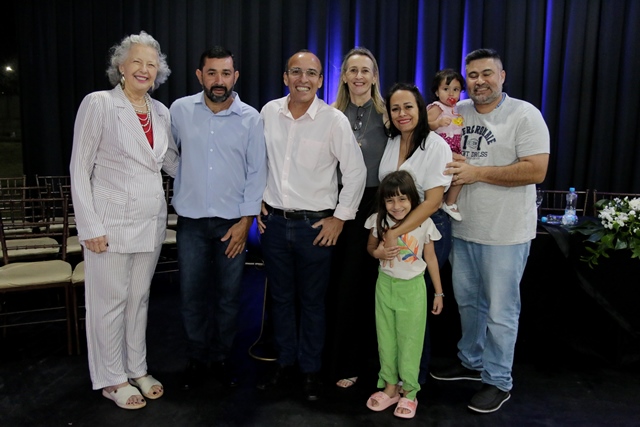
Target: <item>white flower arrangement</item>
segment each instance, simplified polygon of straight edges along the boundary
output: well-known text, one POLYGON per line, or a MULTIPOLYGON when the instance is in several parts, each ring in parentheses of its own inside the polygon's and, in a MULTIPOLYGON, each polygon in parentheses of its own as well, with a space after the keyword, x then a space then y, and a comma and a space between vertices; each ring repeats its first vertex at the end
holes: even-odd
POLYGON ((592 268, 598 264, 598 258, 602 256, 608 259, 610 250, 622 250, 627 249, 631 251, 631 258, 640 258, 640 198, 626 198, 603 199, 595 203, 600 223, 590 221, 573 228, 572 232, 578 232, 588 236, 587 241, 593 243, 585 248, 590 254, 582 258, 592 268))

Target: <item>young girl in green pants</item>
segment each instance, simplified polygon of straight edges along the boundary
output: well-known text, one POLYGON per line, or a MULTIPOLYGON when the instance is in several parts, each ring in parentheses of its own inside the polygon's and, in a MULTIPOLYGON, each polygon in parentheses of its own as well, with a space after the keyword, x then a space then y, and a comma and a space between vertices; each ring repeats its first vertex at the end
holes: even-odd
POLYGON ((398 238, 397 247, 384 248, 384 231, 401 223, 411 210, 417 207, 420 201, 412 175, 403 169, 387 174, 380 184, 377 196, 377 212, 367 219, 365 227, 371 229, 367 249, 372 256, 380 260, 379 274, 376 285, 375 301, 376 326, 381 367, 377 386, 384 390, 374 393, 367 401, 367 407, 374 411, 381 411, 397 403, 394 415, 401 418, 414 418, 417 406, 416 394, 420 389, 418 378, 427 314, 427 299, 423 270, 427 269, 435 288, 432 313, 438 315, 443 307, 443 293, 433 241, 442 238, 430 217, 416 229, 398 238), (397 384, 402 381, 402 388, 397 384))

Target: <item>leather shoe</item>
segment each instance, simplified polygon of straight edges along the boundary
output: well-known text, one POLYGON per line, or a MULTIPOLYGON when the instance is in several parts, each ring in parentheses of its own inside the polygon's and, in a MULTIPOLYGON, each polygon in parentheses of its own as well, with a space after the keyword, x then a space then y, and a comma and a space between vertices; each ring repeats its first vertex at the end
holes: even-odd
POLYGON ((281 386, 288 380, 290 376, 291 366, 284 366, 277 364, 272 368, 261 378, 257 384, 257 388, 261 390, 265 390, 281 386))
POLYGON ((232 363, 228 362, 230 361, 226 359, 218 362, 213 362, 211 368, 212 372, 216 379, 220 381, 224 385, 228 387, 234 387, 238 385, 238 380, 235 368, 232 363))
POLYGON ((183 374, 182 385, 183 390, 191 390, 200 387, 204 383, 207 372, 206 365, 202 362, 198 360, 194 359, 190 359, 185 370, 183 374))
POLYGON ((304 375, 303 389, 304 395, 306 400, 311 401, 315 401, 319 399, 321 386, 320 383, 319 378, 317 373, 308 373, 304 375))

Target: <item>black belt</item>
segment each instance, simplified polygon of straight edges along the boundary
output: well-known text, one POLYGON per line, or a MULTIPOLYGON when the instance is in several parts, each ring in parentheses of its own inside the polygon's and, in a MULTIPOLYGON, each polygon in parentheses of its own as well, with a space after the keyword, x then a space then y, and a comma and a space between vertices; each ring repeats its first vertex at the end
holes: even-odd
POLYGON ((332 209, 328 209, 320 211, 298 210, 285 211, 280 209, 274 208, 268 205, 265 205, 268 212, 270 214, 281 216, 286 219, 297 220, 316 219, 320 219, 332 216, 334 212, 332 209))

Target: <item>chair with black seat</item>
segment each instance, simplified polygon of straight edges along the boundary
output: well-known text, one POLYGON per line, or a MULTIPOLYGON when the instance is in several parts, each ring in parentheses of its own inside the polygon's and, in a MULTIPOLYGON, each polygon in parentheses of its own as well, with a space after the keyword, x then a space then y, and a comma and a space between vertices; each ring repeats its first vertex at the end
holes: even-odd
POLYGON ((66 322, 67 352, 72 354, 71 314, 69 300, 69 292, 72 268, 66 260, 66 246, 68 233, 67 206, 67 198, 42 199, 44 198, 27 198, 3 199, 3 206, 16 214, 10 223, 0 216, 0 243, 3 265, 0 269, 0 298, 2 305, 0 326, 6 336, 7 328, 48 323, 66 322), (60 212, 64 212, 60 218, 56 215, 60 212), (39 292, 37 298, 32 292, 39 292), (21 219, 17 218, 20 211, 21 219), (27 232, 23 230, 35 230, 27 232))

